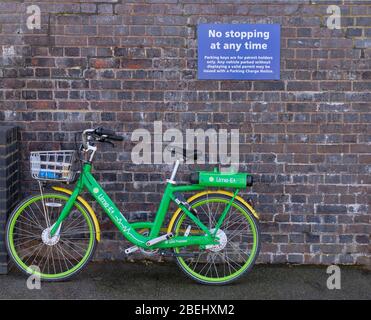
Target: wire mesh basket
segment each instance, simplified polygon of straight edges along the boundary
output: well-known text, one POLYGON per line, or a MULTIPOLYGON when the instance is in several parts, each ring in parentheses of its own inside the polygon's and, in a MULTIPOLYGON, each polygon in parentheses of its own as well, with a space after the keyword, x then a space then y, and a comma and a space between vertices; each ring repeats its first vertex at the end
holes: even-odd
POLYGON ((70 182, 74 180, 77 172, 76 169, 76 151, 72 150, 61 150, 57 151, 41 151, 31 152, 30 158, 30 162, 31 172, 32 178, 39 180, 48 180, 57 181, 70 182))

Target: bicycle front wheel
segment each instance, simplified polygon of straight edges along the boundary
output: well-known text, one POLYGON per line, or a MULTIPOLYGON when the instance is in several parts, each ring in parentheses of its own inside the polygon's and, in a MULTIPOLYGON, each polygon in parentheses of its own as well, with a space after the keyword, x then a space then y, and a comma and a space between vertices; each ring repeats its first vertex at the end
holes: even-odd
MULTIPOLYGON (((219 239, 219 245, 212 245, 201 248, 198 246, 189 246, 174 249, 178 265, 187 275, 198 282, 205 284, 213 284, 217 285, 226 284, 234 281, 248 271, 253 265, 258 255, 260 247, 260 233, 258 224, 255 218, 248 208, 240 202, 235 199, 225 219, 216 234, 219 239)), ((216 193, 214 194, 208 194, 194 200, 190 204, 197 212, 197 216, 206 227, 213 232, 218 220, 231 198, 225 195, 216 193)), ((191 235, 196 236, 205 234, 185 213, 181 213, 174 224, 174 234, 177 236, 184 236, 191 235)))
POLYGON ((33 196, 22 202, 13 212, 8 221, 6 231, 6 243, 9 254, 16 266, 25 273, 38 275, 42 280, 53 281, 59 281, 68 279, 83 269, 93 255, 96 245, 96 240, 95 236, 96 232, 94 224, 90 216, 79 202, 75 202, 68 217, 62 223, 60 229, 52 238, 50 235, 51 226, 56 222, 63 208, 68 200, 67 196, 60 194, 55 193, 49 194, 33 196))

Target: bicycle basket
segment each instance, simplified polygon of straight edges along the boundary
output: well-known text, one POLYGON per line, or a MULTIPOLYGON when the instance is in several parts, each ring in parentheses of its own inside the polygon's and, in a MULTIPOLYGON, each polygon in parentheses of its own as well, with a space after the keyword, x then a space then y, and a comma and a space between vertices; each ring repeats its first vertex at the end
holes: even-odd
POLYGON ((76 175, 75 165, 76 155, 76 151, 72 150, 62 150, 58 151, 43 151, 31 152, 30 158, 30 162, 31 172, 32 178, 39 180, 47 180, 69 182, 73 181, 76 175))

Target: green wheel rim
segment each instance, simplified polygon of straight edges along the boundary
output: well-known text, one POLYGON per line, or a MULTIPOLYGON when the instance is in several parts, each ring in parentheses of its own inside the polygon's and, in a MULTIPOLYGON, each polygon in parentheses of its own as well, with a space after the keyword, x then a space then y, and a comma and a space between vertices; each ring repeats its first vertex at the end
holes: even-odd
MULTIPOLYGON (((94 227, 91 220, 86 212, 79 204, 80 203, 75 202, 74 205, 84 217, 86 221, 89 228, 89 243, 85 254, 81 260, 78 264, 72 268, 64 272, 53 274, 47 274, 40 272, 34 270, 25 264, 19 256, 15 248, 14 243, 13 235, 15 224, 19 216, 23 211, 25 209, 33 203, 41 199, 42 195, 33 197, 20 206, 17 211, 13 216, 9 226, 8 233, 8 240, 10 252, 12 256, 16 262, 22 269, 28 273, 37 275, 43 279, 62 279, 67 277, 77 271, 89 258, 95 241, 94 236, 94 227)), ((52 198, 67 201, 68 197, 62 195, 54 194, 46 194, 42 197, 47 198, 52 198)))
MULTIPOLYGON (((254 240, 252 249, 248 259, 241 268, 237 271, 227 276, 221 277, 219 278, 207 277, 196 272, 190 268, 183 258, 184 257, 178 256, 177 259, 178 261, 185 270, 188 273, 192 276, 205 282, 212 283, 219 283, 228 282, 240 276, 245 270, 249 268, 250 264, 253 262, 257 252, 258 244, 258 235, 255 222, 254 222, 252 217, 242 208, 237 204, 233 201, 232 206, 235 208, 246 218, 250 226, 254 240)), ((230 201, 225 199, 219 198, 210 198, 196 203, 191 207, 196 208, 208 202, 222 202, 226 204, 230 201)), ((175 233, 178 234, 181 224, 187 216, 185 212, 180 218, 177 223, 175 229, 175 233)), ((175 252, 178 253, 180 252, 180 248, 175 248, 175 252)))

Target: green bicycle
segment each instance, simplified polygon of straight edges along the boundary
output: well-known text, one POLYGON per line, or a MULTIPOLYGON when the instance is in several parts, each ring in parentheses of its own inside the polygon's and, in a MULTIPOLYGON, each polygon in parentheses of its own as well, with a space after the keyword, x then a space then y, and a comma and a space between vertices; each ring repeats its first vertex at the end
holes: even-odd
POLYGON ((194 172, 191 176, 191 183, 180 185, 176 183, 175 177, 181 161, 191 157, 197 158, 198 152, 180 148, 171 147, 172 155, 178 154, 171 176, 168 180, 154 220, 141 222, 130 223, 120 211, 91 173, 94 156, 97 150, 96 142, 112 143, 124 139, 111 130, 99 128, 85 130, 82 135, 82 144, 79 150, 31 152, 30 160, 32 177, 38 180, 40 185, 40 194, 28 198, 18 205, 9 217, 6 232, 6 245, 10 256, 18 268, 28 274, 35 274, 45 281, 59 281, 68 279, 82 270, 90 260, 101 237, 99 223, 92 208, 81 195, 84 190, 89 192, 119 230, 132 245, 124 251, 126 255, 137 251, 173 256, 182 270, 191 278, 203 284, 225 284, 235 280, 251 269, 259 253, 260 243, 259 218, 251 204, 237 195, 240 189, 252 185, 252 176, 245 173, 224 173, 217 170, 194 172), (41 181, 77 182, 73 191, 57 186, 52 193, 42 193, 41 181), (163 228, 167 212, 172 201, 177 205, 177 209, 171 218, 167 228, 163 228), (186 200, 184 193, 199 192, 186 200), (218 189, 214 187, 232 188, 234 192, 218 189), (80 172, 76 168, 79 159, 81 164, 80 172))

